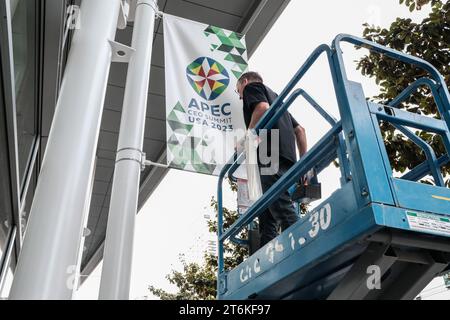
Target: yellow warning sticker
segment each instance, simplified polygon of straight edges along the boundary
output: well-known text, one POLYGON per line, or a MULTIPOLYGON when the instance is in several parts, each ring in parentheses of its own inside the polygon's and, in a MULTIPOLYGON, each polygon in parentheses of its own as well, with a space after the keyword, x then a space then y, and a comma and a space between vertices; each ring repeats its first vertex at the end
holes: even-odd
POLYGON ((440 196, 432 195, 433 198, 441 200, 450 201, 450 198, 440 196))

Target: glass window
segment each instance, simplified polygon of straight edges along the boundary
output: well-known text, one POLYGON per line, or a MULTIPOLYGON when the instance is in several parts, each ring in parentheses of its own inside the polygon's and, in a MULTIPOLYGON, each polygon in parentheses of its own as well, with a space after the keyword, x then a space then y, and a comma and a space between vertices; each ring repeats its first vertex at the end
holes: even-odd
POLYGON ((28 220, 34 195, 35 189, 34 187, 37 183, 37 178, 38 172, 35 165, 33 169, 33 171, 29 186, 27 190, 27 193, 24 199, 23 212, 21 212, 21 221, 22 231, 21 235, 25 233, 25 230, 28 220))
POLYGON ((37 61, 37 33, 39 29, 36 24, 36 8, 39 2, 34 0, 11 0, 12 29, 15 85, 16 95, 17 129, 19 167, 20 181, 23 181, 25 172, 37 131, 37 99, 36 95, 37 91, 36 87, 38 83, 36 75, 37 61))
POLYGON ((10 290, 12 285, 13 279, 12 260, 11 260, 6 274, 4 280, 3 278, 3 283, 0 283, 0 299, 7 299, 9 295, 10 290))
POLYGON ((0 292, 0 299, 5 300, 8 298, 10 290, 12 285, 13 277, 13 273, 10 267, 8 270, 2 290, 0 292))
POLYGON ((6 270, 4 273, 0 269, 0 299, 4 299, 8 297, 12 283, 13 277, 13 271, 16 264, 15 255, 15 242, 17 233, 13 233, 11 232, 8 236, 8 242, 5 248, 5 252, 3 252, 2 262, 7 266, 6 270))
MULTIPOLYGON (((7 246, 7 242, 13 222, 12 206, 11 201, 11 184, 9 168, 9 160, 8 139, 6 125, 6 108, 1 103, 4 100, 0 97, 0 261, 2 259, 7 246)), ((4 95, 3 84, 0 82, 0 96, 4 95)), ((4 48, 0 47, 0 51, 3 53, 4 48)))
MULTIPOLYGON (((37 7, 41 1, 29 0, 10 0, 11 8, 12 35, 16 102, 18 153, 18 162, 20 177, 20 184, 24 179, 24 175, 28 161, 30 157, 37 130, 37 86, 38 82, 36 69, 37 65, 37 40, 38 29, 36 23, 37 7)), ((7 120, 5 111, 8 106, 0 106, 0 258, 4 258, 9 233, 14 224, 11 199, 11 186, 9 160, 8 136, 5 124, 7 120)), ((32 195, 32 190, 27 197, 27 210, 29 210, 28 200, 32 195)), ((0 84, 0 95, 4 95, 2 83, 0 84)), ((10 48, 0 48, 2 51, 10 48)))

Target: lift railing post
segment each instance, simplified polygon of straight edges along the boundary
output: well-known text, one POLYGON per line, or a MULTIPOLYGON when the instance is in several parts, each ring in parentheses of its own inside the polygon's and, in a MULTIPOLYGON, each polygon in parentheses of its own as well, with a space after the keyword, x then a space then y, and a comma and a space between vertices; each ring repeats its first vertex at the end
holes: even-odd
POLYGON ((120 0, 88 0, 82 2, 79 17, 80 21, 79 28, 75 30, 60 92, 53 120, 25 235, 23 247, 18 262, 9 299, 71 299, 75 288, 73 286, 76 273, 80 242, 83 232, 86 202, 89 196, 102 113, 112 54, 111 46, 108 40, 114 40, 120 8, 120 0))
POLYGON ((103 267, 100 288, 99 299, 129 299, 129 294, 132 260, 135 220, 137 208, 139 190, 140 174, 144 161, 142 151, 144 134, 151 61, 153 36, 157 4, 156 0, 137 0, 132 42, 132 48, 135 50, 129 61, 117 152, 107 229, 105 242, 103 267))

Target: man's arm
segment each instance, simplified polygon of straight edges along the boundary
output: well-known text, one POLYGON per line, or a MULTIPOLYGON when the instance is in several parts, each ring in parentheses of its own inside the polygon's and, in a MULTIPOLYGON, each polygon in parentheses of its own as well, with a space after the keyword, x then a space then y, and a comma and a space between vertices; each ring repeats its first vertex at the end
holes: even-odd
POLYGON ((304 128, 302 126, 298 125, 294 128, 294 131, 296 138, 297 145, 299 152, 301 158, 307 151, 307 143, 306 132, 304 128))
POLYGON ((252 114, 251 121, 249 125, 248 129, 254 129, 259 121, 268 109, 269 109, 270 105, 266 102, 261 102, 256 105, 252 114))
MULTIPOLYGON (((297 147, 299 152, 301 158, 307 151, 307 143, 306 132, 304 128, 295 121, 296 126, 294 127, 294 131, 296 139, 297 147)), ((249 129, 255 128, 257 124, 262 117, 269 108, 271 106, 266 102, 261 102, 256 105, 249 125, 249 129)), ((291 119, 293 119, 292 117, 291 115, 291 119)))
POLYGON ((307 151, 307 145, 306 132, 304 128, 299 124, 293 116, 289 113, 294 131, 294 132, 296 139, 297 146, 299 153, 300 157, 302 157, 307 151))

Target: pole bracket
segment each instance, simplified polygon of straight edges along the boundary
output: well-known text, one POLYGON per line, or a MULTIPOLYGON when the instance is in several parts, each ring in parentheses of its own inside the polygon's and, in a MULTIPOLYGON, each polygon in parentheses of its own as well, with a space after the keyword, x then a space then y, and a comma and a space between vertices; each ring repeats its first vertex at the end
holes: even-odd
POLYGON ((162 168, 168 168, 169 166, 170 165, 149 161, 151 160, 146 160, 146 153, 143 152, 142 155, 142 162, 141 166, 143 171, 146 167, 147 166, 152 166, 162 168))
POLYGON ((131 57, 134 53, 136 49, 133 48, 117 42, 115 41, 109 40, 110 45, 112 49, 112 53, 111 60, 112 62, 127 63, 130 61, 131 57))
POLYGON ((127 23, 130 11, 130 0, 122 0, 120 3, 120 8, 118 20, 117 28, 122 30, 126 28, 127 27, 127 23))
POLYGON ((168 168, 169 166, 167 164, 157 163, 146 159, 146 153, 145 153, 138 149, 134 148, 122 148, 117 151, 116 159, 116 163, 122 161, 134 161, 140 164, 142 172, 147 166, 151 166, 163 168, 168 168))

